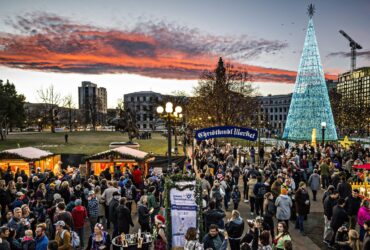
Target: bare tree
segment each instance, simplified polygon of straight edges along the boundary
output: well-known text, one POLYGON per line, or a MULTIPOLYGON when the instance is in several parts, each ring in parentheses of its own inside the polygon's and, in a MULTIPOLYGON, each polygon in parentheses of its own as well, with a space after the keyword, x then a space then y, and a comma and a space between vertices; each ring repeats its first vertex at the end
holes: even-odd
POLYGON ((44 105, 44 109, 46 116, 50 123, 52 133, 55 133, 55 128, 56 124, 57 114, 59 110, 59 106, 61 102, 62 99, 60 93, 56 92, 53 85, 51 85, 45 89, 41 89, 37 91, 39 99, 44 105))
POLYGON ((67 109, 68 115, 68 124, 70 132, 74 131, 73 130, 72 128, 73 126, 73 117, 72 112, 75 107, 75 105, 72 98, 72 95, 68 95, 63 98, 63 107, 67 109))

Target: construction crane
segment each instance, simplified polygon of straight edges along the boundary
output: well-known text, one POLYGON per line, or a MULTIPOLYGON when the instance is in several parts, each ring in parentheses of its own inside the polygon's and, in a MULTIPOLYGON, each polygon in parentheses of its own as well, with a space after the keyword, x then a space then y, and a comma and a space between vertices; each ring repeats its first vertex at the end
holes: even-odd
POLYGON ((349 45, 351 48, 351 71, 355 70, 356 68, 356 50, 358 49, 362 49, 362 46, 360 45, 356 42, 346 33, 342 30, 338 31, 350 42, 349 45))

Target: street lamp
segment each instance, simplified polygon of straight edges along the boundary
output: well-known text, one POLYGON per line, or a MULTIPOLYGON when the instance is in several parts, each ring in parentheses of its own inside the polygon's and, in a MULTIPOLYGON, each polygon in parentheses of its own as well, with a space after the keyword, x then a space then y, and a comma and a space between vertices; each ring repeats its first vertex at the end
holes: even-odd
MULTIPOLYGON (((171 126, 171 119, 175 119, 182 116, 181 111, 182 113, 182 107, 180 106, 176 106, 174 110, 173 107, 173 103, 169 102, 166 102, 165 107, 159 106, 158 106, 156 110, 159 115, 167 121, 168 141, 168 165, 170 168, 172 164, 171 153, 172 148, 171 141, 172 143, 171 138, 172 133, 171 126)), ((176 135, 175 138, 176 140, 176 135)))
POLYGON ((325 135, 325 130, 327 125, 326 122, 321 122, 322 134, 322 144, 324 147, 325 135))

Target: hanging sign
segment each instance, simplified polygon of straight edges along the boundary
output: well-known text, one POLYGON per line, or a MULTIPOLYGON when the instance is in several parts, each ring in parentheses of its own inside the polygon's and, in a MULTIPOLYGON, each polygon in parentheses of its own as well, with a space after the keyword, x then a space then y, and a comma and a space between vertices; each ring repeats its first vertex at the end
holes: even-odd
POLYGON ((256 141, 258 136, 258 132, 257 131, 253 129, 240 127, 232 126, 218 126, 216 127, 211 127, 198 130, 195 133, 195 138, 198 140, 203 140, 212 138, 229 137, 238 138, 247 140, 252 141, 256 141))

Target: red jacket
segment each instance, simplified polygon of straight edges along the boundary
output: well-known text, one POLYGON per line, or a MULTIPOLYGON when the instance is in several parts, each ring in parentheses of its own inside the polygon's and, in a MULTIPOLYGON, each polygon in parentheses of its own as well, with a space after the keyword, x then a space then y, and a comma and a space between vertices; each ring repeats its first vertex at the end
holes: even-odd
POLYGON ((86 219, 88 215, 87 214, 87 210, 81 205, 80 205, 73 208, 72 213, 72 215, 74 223, 74 227, 75 229, 79 229, 84 227, 85 219, 86 219))
POLYGON ((143 175, 140 169, 135 169, 137 170, 134 170, 132 174, 133 176, 133 180, 135 185, 141 184, 142 182, 142 175, 143 175))

